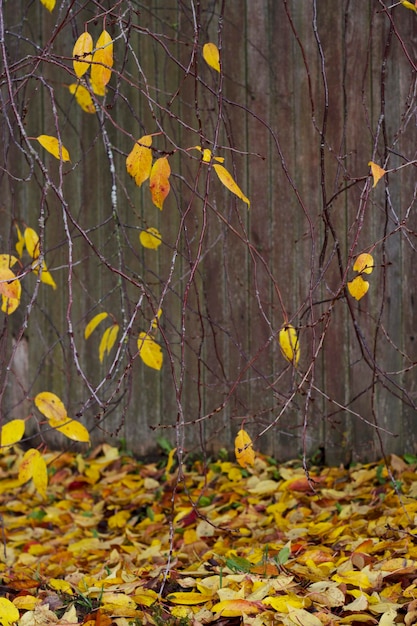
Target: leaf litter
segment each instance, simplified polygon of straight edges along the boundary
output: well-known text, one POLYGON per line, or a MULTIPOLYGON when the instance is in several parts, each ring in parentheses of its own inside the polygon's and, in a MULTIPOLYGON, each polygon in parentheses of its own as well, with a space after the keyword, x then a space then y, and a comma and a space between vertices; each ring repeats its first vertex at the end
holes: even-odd
POLYGON ((179 474, 174 451, 156 463, 142 463, 106 444, 86 454, 65 452, 43 453, 50 476, 45 498, 31 484, 19 485, 18 474, 24 452, 17 446, 3 453, 0 460, 1 521, 5 540, 0 552, 1 587, 0 624, 32 625, 71 624, 101 625, 182 624, 319 626, 345 624, 411 625, 417 623, 417 478, 415 457, 390 457, 388 469, 383 462, 350 467, 311 468, 308 476, 298 462, 279 464, 265 456, 257 455, 253 467, 245 468, 227 459, 190 461, 179 474))

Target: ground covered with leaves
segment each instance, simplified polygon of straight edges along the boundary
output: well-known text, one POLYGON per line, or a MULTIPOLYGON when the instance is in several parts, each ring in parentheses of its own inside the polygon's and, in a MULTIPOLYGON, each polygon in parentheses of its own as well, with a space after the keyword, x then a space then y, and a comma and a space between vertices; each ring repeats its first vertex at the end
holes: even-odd
POLYGON ((1 510, 4 544, 1 548, 0 623, 36 626, 80 624, 97 625, 186 624, 315 626, 345 624, 379 624, 383 626, 417 624, 417 479, 415 458, 389 457, 389 470, 383 462, 365 466, 311 469, 309 480, 299 463, 280 464, 258 455, 253 468, 246 470, 226 458, 209 461, 197 460, 178 473, 173 455, 159 462, 143 464, 105 444, 89 454, 47 453, 49 480, 46 500, 40 497, 31 482, 19 486, 17 475, 23 452, 16 448, 0 457, 1 510), (10 601, 19 614, 9 614, 10 601))

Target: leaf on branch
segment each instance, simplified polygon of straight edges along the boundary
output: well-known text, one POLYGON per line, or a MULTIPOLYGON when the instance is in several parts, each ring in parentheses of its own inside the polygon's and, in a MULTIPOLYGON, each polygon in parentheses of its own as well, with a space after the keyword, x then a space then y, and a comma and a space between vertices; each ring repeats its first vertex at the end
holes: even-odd
POLYGON ((249 435, 245 430, 241 429, 237 434, 235 441, 235 451, 236 459, 239 465, 245 469, 248 465, 253 467, 255 459, 255 453, 253 447, 252 441, 249 435))
MULTIPOLYGON (((212 151, 209 149, 203 149, 199 146, 194 146, 194 149, 196 149, 202 152, 202 161, 208 163, 212 160, 212 151)), ((214 157, 214 160, 220 163, 224 163, 224 158, 222 157, 214 157)))
POLYGON ((220 73, 220 58, 219 51, 217 47, 214 43, 206 43, 203 47, 203 57, 207 64, 218 72, 220 73))
POLYGON ((218 177, 224 186, 234 194, 241 199, 250 207, 250 203, 249 199, 245 196, 229 172, 223 166, 218 164, 214 164, 213 167, 218 177))
POLYGON ((21 287, 20 282, 16 277, 12 270, 8 268, 0 268, 0 292, 4 297, 14 299, 19 299, 21 287))
POLYGON ((348 289, 352 297, 359 301, 367 292, 369 289, 369 283, 363 279, 360 274, 351 281, 347 283, 348 289))
POLYGON ((0 597, 0 623, 4 626, 12 626, 12 624, 18 621, 20 617, 19 611, 16 607, 11 601, 4 597, 0 597))
POLYGON ((119 324, 114 324, 105 330, 101 339, 99 347, 99 358, 100 362, 102 362, 106 353, 109 354, 114 345, 117 338, 118 333, 119 329, 119 324))
POLYGON ((95 106, 92 98, 87 88, 80 84, 75 83, 68 86, 70 93, 75 96, 76 101, 83 111, 92 114, 96 112, 95 106))
POLYGON ((24 434, 25 430, 25 424, 24 420, 19 419, 15 419, 2 426, 0 436, 0 445, 2 448, 7 447, 14 445, 19 442, 22 438, 24 434))
POLYGON ((32 268, 35 273, 36 274, 40 273, 40 278, 43 283, 50 285, 53 289, 57 289, 57 286, 51 274, 47 268, 46 264, 43 260, 42 264, 38 259, 35 259, 32 264, 32 268), (41 270, 42 267, 42 272, 41 270))
POLYGON ((78 38, 74 46, 72 55, 74 58, 73 63, 74 71, 77 77, 80 78, 86 73, 90 66, 92 58, 93 40, 91 36, 88 32, 83 32, 78 38))
POLYGON ((109 33, 104 29, 96 43, 96 50, 93 55, 90 74, 92 87, 95 94, 100 96, 104 96, 106 92, 106 86, 110 80, 111 76, 111 69, 113 66, 113 42, 109 33))
POLYGON ((7 254, 0 254, 0 269, 9 268, 13 267, 18 260, 15 256, 7 254))
POLYGON ((375 187, 381 178, 385 175, 386 171, 377 164, 371 161, 369 162, 368 163, 368 167, 369 165, 371 169, 371 173, 373 177, 373 187, 375 187))
POLYGON ((45 8, 51 12, 54 8, 56 3, 56 0, 41 0, 42 5, 46 7, 45 8))
POLYGON ((154 227, 151 227, 141 232, 139 236, 140 242, 142 246, 146 248, 155 250, 161 245, 162 241, 160 232, 154 227))
POLYGON ((159 320, 162 314, 162 308, 158 309, 157 313, 154 319, 152 320, 151 325, 153 329, 154 329, 158 328, 159 322, 159 320))
POLYGON ((169 175, 170 177, 171 169, 167 157, 161 157, 155 161, 152 167, 150 177, 150 187, 153 204, 162 211, 164 201, 168 195, 170 190, 169 175))
POLYGON ((279 331, 278 340, 281 351, 285 359, 291 363, 295 366, 298 364, 300 356, 300 348, 299 341, 296 329, 291 325, 291 324, 287 324, 279 331))
POLYGON ((43 498, 46 498, 46 490, 48 482, 47 472, 47 468, 45 460, 39 451, 33 448, 31 448, 25 453, 19 466, 19 481, 21 485, 32 479, 37 490, 43 498))
POLYGON ((364 273, 369 274, 373 272, 374 266, 374 261, 372 255, 367 253, 363 253, 358 256, 353 266, 353 270, 359 273, 364 273))
POLYGON ((143 361, 148 367, 158 370, 162 369, 163 357, 162 350, 159 344, 156 343, 146 332, 142 331, 139 335, 137 344, 138 346, 139 354, 143 361))
POLYGON ((55 137, 47 135, 41 135, 36 138, 43 148, 46 150, 56 158, 64 162, 70 161, 69 151, 61 144, 60 146, 59 140, 55 137))
POLYGON ((136 185, 140 187, 150 176, 152 167, 152 152, 150 148, 152 144, 152 135, 146 135, 137 140, 132 150, 127 157, 126 162, 126 167, 128 174, 134 178, 136 185))
POLYGON ((417 5, 412 3, 407 0, 401 0, 401 4, 408 9, 409 9, 417 13, 417 5))
POLYGON ((23 236, 18 225, 16 223, 15 227, 16 226, 18 240, 15 247, 18 254, 19 258, 21 258, 23 254, 23 250, 25 246, 25 241, 23 236))
POLYGON ((52 419, 49 421, 49 425, 56 430, 60 432, 70 439, 74 441, 85 443, 90 443, 90 436, 88 431, 86 427, 78 421, 67 417, 65 421, 52 419))
POLYGON ((57 421, 64 421, 67 417, 67 411, 63 403, 58 396, 50 392, 42 392, 37 394, 34 400, 36 406, 41 413, 49 420, 53 419, 57 421))
POLYGON ((40 252, 40 248, 39 237, 35 230, 31 228, 27 227, 24 232, 24 240, 26 248, 28 253, 33 259, 38 259, 40 252))
POLYGON ((101 322, 102 321, 108 317, 108 313, 107 312, 103 312, 96 315, 90 320, 86 326, 84 333, 84 336, 86 341, 95 329, 101 322))

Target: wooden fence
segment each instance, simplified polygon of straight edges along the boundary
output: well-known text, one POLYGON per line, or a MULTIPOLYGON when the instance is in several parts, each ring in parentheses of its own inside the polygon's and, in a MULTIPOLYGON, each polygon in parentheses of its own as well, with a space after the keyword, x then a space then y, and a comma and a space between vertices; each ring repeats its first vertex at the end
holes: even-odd
POLYGON ((31 226, 42 234, 46 260, 58 289, 38 283, 26 257, 22 257, 22 304, 10 317, 2 314, 1 353, 1 402, 3 420, 31 416, 27 429, 62 447, 62 437, 48 432, 32 402, 36 393, 47 390, 59 395, 70 413, 91 428, 93 441, 125 442, 138 456, 154 452, 159 436, 188 451, 230 449, 242 423, 255 439, 255 447, 282 460, 303 456, 338 463, 374 459, 384 453, 416 453, 417 293, 413 267, 416 260, 416 59, 417 16, 403 5, 382 0, 310 0, 274 0, 103 2, 58 1, 51 14, 37 1, 0 2, 3 67, 1 76, 2 140, 0 253, 14 253, 17 227, 31 226), (82 112, 67 86, 75 82, 71 58, 75 40, 87 27, 95 42, 104 25, 114 39, 115 62, 106 97, 97 100, 95 115, 82 112), (126 157, 139 137, 153 133, 154 158, 169 155, 172 188, 161 212, 152 204, 146 184, 140 190, 126 172, 126 157), (375 261, 367 295, 357 302, 346 290, 356 256, 370 251, 375 261), (251 208, 222 186, 212 167, 201 161, 196 145, 215 151, 250 200, 251 208), (138 332, 153 331, 165 357, 161 372, 147 367, 137 355, 138 332), (285 322, 298 328, 301 353, 299 368, 294 368, 282 357, 276 336, 285 322), (60 137, 71 154, 71 163, 59 163, 32 139, 43 133, 60 137), (100 364, 98 351, 101 333, 113 319, 121 326, 116 345, 100 364), (202 58, 202 45, 210 40, 220 48, 221 74, 209 67, 202 58), (138 233, 149 227, 159 228, 163 243, 157 251, 142 248, 138 233), (85 341, 84 327, 95 314, 106 311, 110 317, 85 341), (371 160, 389 171, 374 189, 368 164, 371 160), (151 328, 158 308, 163 309, 158 330, 151 328))

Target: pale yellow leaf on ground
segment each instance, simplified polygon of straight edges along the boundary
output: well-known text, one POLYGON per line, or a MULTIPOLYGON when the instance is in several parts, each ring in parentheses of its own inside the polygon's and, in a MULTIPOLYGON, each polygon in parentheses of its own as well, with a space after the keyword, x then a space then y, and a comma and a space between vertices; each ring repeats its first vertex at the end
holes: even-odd
POLYGON ((159 344, 156 343, 146 332, 142 331, 139 335, 137 343, 140 356, 145 364, 149 367, 157 370, 161 369, 163 361, 163 357, 162 350, 159 344))
POLYGON ((56 3, 56 0, 41 0, 41 2, 45 8, 51 12, 54 8, 56 3))
POLYGON ((83 76, 87 71, 90 65, 92 58, 93 40, 91 36, 88 32, 83 32, 78 38, 73 49, 73 58, 74 56, 73 65, 75 74, 79 78, 83 76))
POLYGON ((141 243, 143 247, 150 249, 156 250, 162 243, 161 239, 161 235, 159 231, 155 227, 150 227, 140 233, 139 238, 141 243))
POLYGON ((250 208, 250 203, 249 199, 245 196, 231 175, 226 168, 219 164, 214 164, 213 167, 218 177, 224 186, 230 191, 246 203, 250 208))
POLYGON ((21 610, 30 611, 34 609, 38 605, 42 603, 42 599, 31 595, 24 595, 20 596, 16 596, 13 601, 13 603, 17 608, 21 610))
POLYGON ((386 171, 377 164, 371 161, 367 164, 370 166, 372 175, 373 177, 373 187, 375 187, 381 178, 385 175, 386 171))
POLYGON ((290 324, 286 324, 279 332, 278 339, 281 351, 285 359, 294 365, 297 366, 300 356, 300 346, 298 337, 296 329, 290 324))
POLYGON ((63 403, 58 396, 50 392, 42 392, 36 395, 34 399, 35 404, 38 409, 48 420, 52 419, 62 421, 67 418, 67 412, 65 407, 63 403))
POLYGON ((111 69, 113 66, 113 42, 109 33, 104 29, 96 43, 96 50, 93 55, 90 74, 92 87, 95 94, 100 96, 104 96, 106 92, 106 87, 111 77, 111 69))
POLYGON ((92 98, 87 88, 80 84, 75 83, 69 85, 68 88, 71 94, 75 96, 76 101, 83 111, 92 114, 96 112, 95 106, 92 98))
POLYGON ((22 438, 24 434, 25 430, 25 421, 21 419, 15 419, 5 424, 1 429, 0 439, 0 443, 1 447, 11 446, 19 442, 22 438))
POLYGON ((249 465, 250 466, 254 466, 255 457, 255 453, 253 447, 252 441, 248 433, 244 429, 240 429, 236 436, 235 441, 235 451, 236 459, 240 466, 245 468, 249 465))
POLYGON ((198 592, 175 592, 168 595, 166 599, 171 603, 189 606, 193 605, 202 604, 212 599, 212 594, 209 595, 198 592))
POLYGON ((163 204, 170 191, 170 187, 169 178, 171 170, 167 157, 161 157, 155 161, 152 167, 150 177, 150 190, 153 204, 162 211, 163 208, 163 204))
POLYGON ((220 73, 220 58, 219 51, 217 47, 214 43, 206 43, 203 47, 203 57, 207 64, 218 72, 220 73))
POLYGON ((59 140, 55 137, 47 135, 40 135, 36 138, 41 145, 41 146, 56 158, 64 162, 70 161, 69 151, 61 144, 60 146, 59 140))
POLYGON ((95 329, 101 322, 102 321, 108 317, 108 313, 107 312, 103 312, 96 315, 90 320, 86 326, 84 333, 84 336, 86 341, 95 329))
POLYGON ((134 596, 133 594, 133 599, 137 604, 149 607, 153 604, 159 599, 159 595, 153 590, 140 587, 135 590, 134 596))
POLYGON ((271 596, 264 599, 263 603, 271 607, 275 610, 280 613, 288 613, 292 609, 298 609, 304 607, 304 599, 298 596, 293 593, 288 594, 284 595, 271 596))
POLYGON ((364 273, 369 274, 373 272, 374 266, 374 261, 372 255, 365 253, 361 253, 357 258, 353 266, 353 270, 359 273, 364 273))
POLYGON ((350 295, 359 301, 367 292, 369 289, 369 283, 363 279, 361 275, 359 275, 349 282, 347 284, 350 295))
POLYGON ((68 438, 72 440, 84 443, 88 443, 90 440, 90 436, 88 431, 85 426, 76 420, 70 419, 72 418, 68 418, 63 424, 63 420, 57 420, 51 419, 49 422, 50 426, 54 428, 63 434, 68 438))
POLYGON ((140 187, 150 176, 152 167, 152 152, 150 148, 152 144, 152 135, 145 135, 138 140, 126 159, 126 167, 128 174, 134 178, 136 185, 140 187))
POLYGON ((289 620, 297 626, 323 626, 322 621, 318 617, 302 608, 294 609, 289 611, 289 620))
POLYGON ((0 623, 4 626, 11 626, 13 623, 18 621, 20 616, 18 610, 15 606, 11 601, 4 597, 0 597, 0 623))
POLYGON ((109 354, 115 343, 119 330, 119 324, 114 324, 105 330, 101 339, 99 347, 99 358, 100 362, 102 362, 106 353, 109 354))

